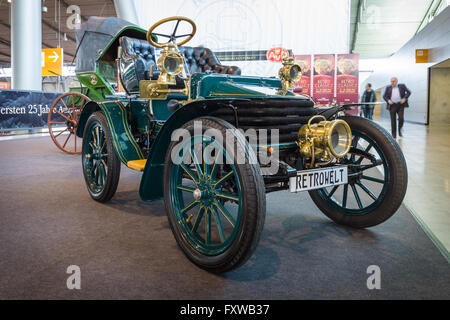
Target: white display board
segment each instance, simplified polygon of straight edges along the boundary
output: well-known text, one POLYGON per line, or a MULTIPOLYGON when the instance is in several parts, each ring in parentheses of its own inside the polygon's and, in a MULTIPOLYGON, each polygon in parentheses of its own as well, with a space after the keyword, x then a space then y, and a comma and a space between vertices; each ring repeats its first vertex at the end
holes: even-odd
MULTIPOLYGON (((349 48, 349 0, 190 0, 151 1, 147 0, 135 0, 139 23, 143 28, 148 28, 157 21, 166 17, 178 15, 188 17, 195 21, 197 28, 197 33, 188 46, 204 46, 216 51, 249 50, 267 50, 277 46, 293 50, 294 54, 304 54, 347 53, 349 48)), ((275 75, 279 68, 279 64, 266 61, 234 61, 223 63, 241 66, 245 75, 275 75)))

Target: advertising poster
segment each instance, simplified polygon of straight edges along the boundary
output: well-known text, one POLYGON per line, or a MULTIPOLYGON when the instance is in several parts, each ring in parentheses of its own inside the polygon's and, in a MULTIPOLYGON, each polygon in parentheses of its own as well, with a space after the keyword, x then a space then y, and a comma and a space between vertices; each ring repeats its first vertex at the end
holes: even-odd
POLYGON ((316 104, 320 104, 324 105, 333 103, 334 93, 335 67, 335 58, 334 54, 323 54, 321 55, 314 55, 314 65, 313 88, 313 98, 316 104))
MULTIPOLYGON (((358 103, 359 98, 359 94, 358 89, 359 89, 358 76, 359 71, 358 67, 359 59, 359 55, 355 54, 338 54, 337 59, 337 71, 336 94, 336 98, 339 105, 351 103, 358 103)), ((348 113, 357 114, 357 107, 353 107, 355 108, 348 113)))
POLYGON ((29 91, 13 90, 0 90, 0 132, 7 131, 13 129, 25 129, 46 127, 50 108, 54 101, 61 93, 29 91))
POLYGON ((294 59, 296 64, 300 65, 302 73, 302 77, 301 77, 300 81, 296 82, 295 85, 297 88, 298 86, 302 87, 302 89, 301 94, 305 94, 306 95, 311 96, 311 55, 294 55, 294 59))

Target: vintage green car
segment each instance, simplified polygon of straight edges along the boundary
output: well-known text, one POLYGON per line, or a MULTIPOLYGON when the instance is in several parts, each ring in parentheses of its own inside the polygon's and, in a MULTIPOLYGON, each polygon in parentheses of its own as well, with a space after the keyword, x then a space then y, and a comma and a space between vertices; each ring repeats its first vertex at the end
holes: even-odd
MULTIPOLYGON (((78 38, 77 75, 82 87, 74 88, 61 99, 60 103, 72 110, 66 120, 70 132, 83 139, 81 149, 83 170, 87 188, 93 200, 104 202, 110 200, 116 192, 122 164, 129 168, 143 172, 139 192, 143 201, 164 200, 169 222, 176 240, 187 257, 198 266, 212 272, 226 272, 243 264, 255 250, 263 228, 266 210, 266 192, 288 190, 292 192, 307 191, 318 208, 336 223, 356 228, 370 227, 385 221, 397 211, 405 195, 407 183, 407 168, 402 152, 394 139, 376 123, 363 118, 344 115, 342 111, 349 106, 317 108, 310 98, 292 93, 294 83, 301 75, 301 68, 290 58, 284 59, 277 78, 241 76, 239 68, 222 65, 209 48, 182 46, 194 36, 196 29, 195 23, 185 17, 172 17, 160 21, 146 31, 117 18, 92 18, 80 29, 78 38), (191 32, 179 34, 179 25, 189 23, 191 32), (158 32, 158 28, 173 24, 173 31, 168 33, 158 32)), ((299 213, 303 206, 298 202, 299 213)))

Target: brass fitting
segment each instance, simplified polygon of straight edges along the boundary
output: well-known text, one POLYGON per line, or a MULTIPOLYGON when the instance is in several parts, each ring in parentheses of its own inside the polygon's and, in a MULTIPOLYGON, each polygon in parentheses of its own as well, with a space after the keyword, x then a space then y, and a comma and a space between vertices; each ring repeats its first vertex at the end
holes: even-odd
POLYGON ((300 128, 298 134, 298 139, 297 143, 301 156, 308 160, 310 160, 309 167, 313 167, 317 160, 321 160, 327 163, 331 162, 335 158, 343 158, 349 151, 351 146, 352 138, 351 130, 348 124, 344 120, 336 119, 338 120, 327 121, 325 117, 320 115, 316 115, 309 119, 308 123, 300 128), (312 120, 323 117, 323 121, 312 124, 312 120))
POLYGON ((175 76, 181 73, 184 67, 184 61, 181 55, 176 51, 176 47, 172 43, 168 43, 163 45, 164 46, 160 56, 157 62, 157 68, 161 71, 160 75, 158 79, 158 83, 161 84, 175 85, 176 83, 175 76))
POLYGON ((279 71, 279 77, 281 81, 282 85, 282 89, 281 89, 285 94, 287 90, 291 90, 294 89, 294 83, 300 80, 300 79, 302 75, 301 67, 297 64, 294 63, 294 59, 291 57, 286 57, 288 58, 283 58, 282 62, 283 66, 279 71))

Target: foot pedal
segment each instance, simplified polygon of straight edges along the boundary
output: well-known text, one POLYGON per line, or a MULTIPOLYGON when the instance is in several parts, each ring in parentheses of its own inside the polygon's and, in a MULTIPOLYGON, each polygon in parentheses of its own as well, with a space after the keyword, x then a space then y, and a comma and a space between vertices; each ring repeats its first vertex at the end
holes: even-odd
POLYGON ((128 161, 127 164, 128 167, 134 170, 141 171, 143 171, 145 167, 146 163, 147 160, 145 159, 141 160, 138 160, 128 161))

